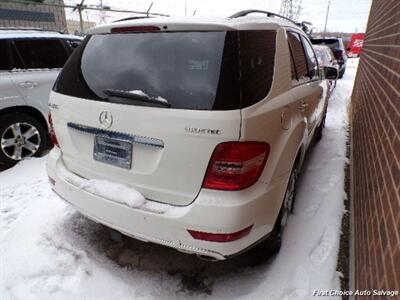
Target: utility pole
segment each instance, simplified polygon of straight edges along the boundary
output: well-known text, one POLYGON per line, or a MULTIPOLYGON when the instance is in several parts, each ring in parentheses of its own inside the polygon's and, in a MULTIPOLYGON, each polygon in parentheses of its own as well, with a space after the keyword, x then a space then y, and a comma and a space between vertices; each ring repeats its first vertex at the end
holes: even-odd
POLYGON ((81 3, 76 5, 73 10, 74 11, 78 10, 80 26, 80 33, 83 34, 84 32, 84 26, 83 22, 82 11, 87 7, 83 5, 85 0, 82 0, 81 3))
POLYGON ((328 19, 330 4, 330 0, 328 0, 328 2, 326 14, 325 24, 324 29, 323 38, 327 37, 326 36, 327 23, 328 19))
POLYGON ((185 10, 185 16, 187 16, 187 0, 185 0, 184 6, 185 10))
POLYGON ((106 23, 106 15, 104 10, 105 8, 103 4, 103 0, 99 0, 99 8, 103 10, 100 12, 100 16, 101 22, 102 24, 106 23))

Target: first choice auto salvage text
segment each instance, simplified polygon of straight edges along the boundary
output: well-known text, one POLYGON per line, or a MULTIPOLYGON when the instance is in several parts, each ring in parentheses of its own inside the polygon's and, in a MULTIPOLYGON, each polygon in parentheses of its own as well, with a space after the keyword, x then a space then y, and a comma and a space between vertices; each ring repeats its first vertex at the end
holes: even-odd
POLYGON ((398 290, 379 290, 375 289, 373 290, 353 290, 355 291, 349 290, 314 290, 313 292, 313 296, 379 296, 394 297, 399 295, 400 293, 398 290))

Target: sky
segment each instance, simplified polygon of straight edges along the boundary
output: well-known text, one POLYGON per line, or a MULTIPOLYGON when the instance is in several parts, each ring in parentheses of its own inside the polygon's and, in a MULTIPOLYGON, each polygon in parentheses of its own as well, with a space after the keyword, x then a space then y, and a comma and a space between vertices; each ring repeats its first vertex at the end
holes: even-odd
MULTIPOLYGON (((145 11, 153 1, 151 12, 155 12, 178 16, 185 16, 185 2, 186 4, 186 14, 191 15, 196 11, 196 16, 228 16, 240 10, 252 8, 266 10, 278 13, 281 4, 281 0, 206 0, 199 1, 187 0, 103 0, 103 4, 115 9, 122 9, 140 11, 145 11)), ((327 26, 327 31, 334 32, 365 32, 370 7, 372 0, 330 0, 330 7, 327 26)), ((324 27, 327 8, 329 0, 302 0, 302 9, 300 17, 300 21, 308 21, 312 22, 316 32, 323 31, 324 27)), ((101 0, 85 0, 85 4, 92 5, 98 5, 101 0)), ((76 4, 82 0, 63 0, 67 4, 76 4)))

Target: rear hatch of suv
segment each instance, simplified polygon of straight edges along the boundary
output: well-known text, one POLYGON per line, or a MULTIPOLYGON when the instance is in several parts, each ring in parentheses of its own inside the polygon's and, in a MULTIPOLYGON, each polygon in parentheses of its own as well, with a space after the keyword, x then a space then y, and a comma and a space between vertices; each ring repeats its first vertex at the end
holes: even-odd
POLYGON ((104 179, 133 186, 148 199, 174 205, 188 205, 195 199, 201 188, 210 159, 216 146, 223 142, 239 140, 241 122, 240 109, 258 101, 268 94, 272 80, 255 80, 260 77, 272 78, 275 47, 275 31, 208 31, 164 32, 152 31, 97 34, 87 36, 68 61, 56 82, 51 98, 52 107, 59 107, 52 112, 54 126, 63 156, 63 160, 68 169, 76 174, 89 179, 104 179))
POLYGON ((344 46, 342 40, 338 38, 316 38, 311 40, 312 44, 319 45, 325 45, 329 47, 332 51, 336 59, 340 61, 343 61, 344 56, 346 55, 345 52, 344 46))

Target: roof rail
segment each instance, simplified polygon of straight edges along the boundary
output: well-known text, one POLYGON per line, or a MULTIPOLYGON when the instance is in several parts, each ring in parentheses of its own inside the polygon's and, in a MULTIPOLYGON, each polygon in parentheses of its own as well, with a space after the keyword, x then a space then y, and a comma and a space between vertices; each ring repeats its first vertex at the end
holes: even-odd
POLYGON ((49 32, 54 32, 62 34, 64 34, 64 32, 56 30, 46 29, 36 28, 32 27, 0 27, 0 31, 1 30, 7 31, 5 30, 13 31, 32 31, 49 32))
POLYGON ((281 18, 288 21, 301 28, 307 35, 311 35, 312 31, 307 25, 312 25, 312 23, 303 21, 304 22, 297 22, 293 20, 282 15, 267 11, 254 9, 249 9, 247 10, 243 10, 236 13, 230 16, 229 18, 235 18, 247 16, 248 14, 255 13, 259 13, 266 14, 268 18, 269 17, 276 17, 281 18))
POLYGON ((249 9, 247 10, 243 10, 236 13, 230 16, 229 18, 235 18, 247 16, 248 14, 255 13, 259 13, 266 14, 268 18, 269 17, 278 17, 286 20, 298 26, 301 24, 297 22, 296 22, 291 19, 281 15, 272 12, 261 10, 253 9, 249 9))

